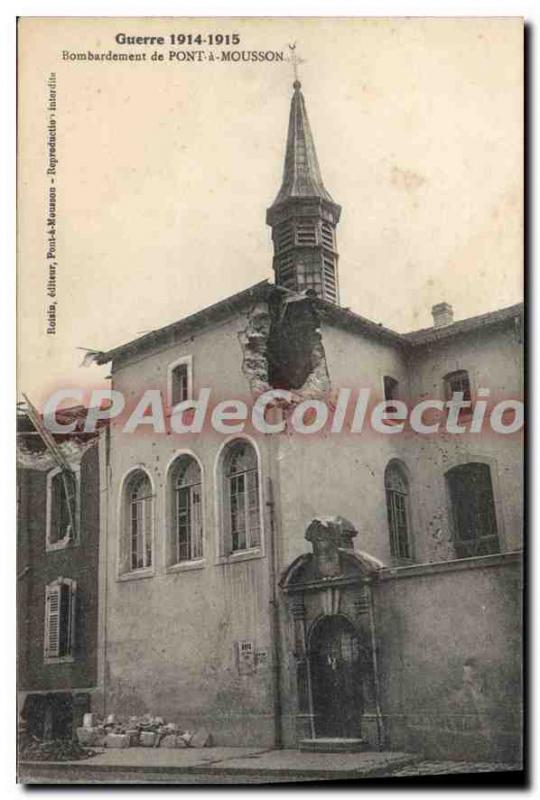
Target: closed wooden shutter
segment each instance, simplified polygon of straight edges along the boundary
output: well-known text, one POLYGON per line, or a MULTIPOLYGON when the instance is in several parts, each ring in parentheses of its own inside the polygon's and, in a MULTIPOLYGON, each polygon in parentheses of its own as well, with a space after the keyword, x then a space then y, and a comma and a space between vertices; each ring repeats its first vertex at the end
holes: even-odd
POLYGON ((58 657, 60 650, 60 633, 61 589, 61 585, 55 585, 46 587, 45 622, 45 658, 51 658, 58 657))
POLYGON ((69 657, 73 655, 74 649, 76 619, 75 614, 76 582, 69 579, 60 579, 46 587, 45 614, 45 658, 49 659, 69 657))

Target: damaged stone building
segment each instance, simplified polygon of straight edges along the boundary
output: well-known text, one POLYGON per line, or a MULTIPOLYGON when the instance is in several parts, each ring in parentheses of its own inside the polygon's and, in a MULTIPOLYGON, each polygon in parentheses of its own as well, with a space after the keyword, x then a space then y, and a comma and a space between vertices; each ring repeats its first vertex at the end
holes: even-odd
MULTIPOLYGON (((100 579, 100 665, 93 709, 100 713, 164 715, 189 727, 206 726, 217 743, 326 749, 331 738, 376 748, 420 749, 448 757, 470 756, 515 757, 520 747, 522 480, 522 444, 516 435, 330 435, 219 433, 209 427, 200 434, 129 434, 113 421, 101 439, 101 545, 105 572, 100 579)), ((98 364, 111 363, 112 388, 137 399, 145 388, 159 388, 170 405, 197 397, 202 388, 211 387, 214 398, 254 398, 270 388, 290 389, 295 398, 331 398, 342 387, 370 389, 374 398, 413 404, 425 398, 445 399, 455 390, 471 398, 484 386, 496 397, 521 397, 521 305, 454 322, 447 303, 434 307, 434 327, 402 335, 340 306, 336 231, 341 210, 323 185, 300 83, 294 82, 282 186, 266 217, 273 239, 275 283, 262 282, 190 316, 98 356, 98 364)))
POLYGON ((17 535, 18 708, 21 725, 28 735, 39 738, 69 738, 91 706, 91 698, 97 687, 98 634, 99 508, 99 478, 98 433, 84 433, 85 409, 80 407, 62 411, 58 416, 61 424, 72 427, 72 432, 56 436, 48 435, 39 421, 34 423, 26 411, 20 410, 17 416, 17 535))

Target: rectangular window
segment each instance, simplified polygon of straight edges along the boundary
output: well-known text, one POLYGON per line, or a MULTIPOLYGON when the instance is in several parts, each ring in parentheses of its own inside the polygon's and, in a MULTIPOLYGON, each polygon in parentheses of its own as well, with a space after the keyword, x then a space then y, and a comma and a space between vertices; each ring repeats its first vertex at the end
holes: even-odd
MULTIPOLYGON (((471 389, 469 375, 466 370, 460 370, 447 374, 444 378, 445 397, 447 401, 451 401, 456 393, 462 394, 462 400, 471 402, 471 389)), ((459 420, 472 414, 472 407, 461 408, 459 412, 459 420)))
POLYGON ((184 356, 168 366, 167 387, 167 400, 170 410, 179 403, 192 399, 193 390, 192 383, 192 356, 184 356))
POLYGON ((68 579, 59 579, 46 587, 45 602, 45 659, 48 661, 72 658, 74 653, 75 614, 75 599, 76 583, 68 579))
POLYGON ((465 369, 448 374, 445 378, 445 395, 447 400, 451 400, 454 393, 463 393, 463 400, 471 401, 471 392, 469 375, 465 369))
POLYGON ((397 411, 397 406, 390 405, 391 401, 399 399, 399 382, 394 378, 390 376, 384 376, 383 380, 384 392, 384 398, 387 403, 386 410, 389 413, 393 413, 397 411))
POLYGON ((449 487, 452 509, 455 556, 459 558, 487 555, 500 552, 500 547, 490 469, 488 465, 480 463, 469 463, 452 468, 446 475, 449 487))
POLYGON ((172 406, 189 399, 189 389, 188 368, 188 364, 181 364, 173 369, 171 379, 171 392, 172 406))

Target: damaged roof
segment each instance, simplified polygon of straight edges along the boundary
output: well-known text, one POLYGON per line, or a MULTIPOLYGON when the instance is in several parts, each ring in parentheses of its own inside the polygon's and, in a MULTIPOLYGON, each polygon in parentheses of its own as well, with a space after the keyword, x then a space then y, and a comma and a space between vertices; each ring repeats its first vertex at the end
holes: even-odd
POLYGON ((224 320, 251 304, 280 296, 285 300, 301 299, 311 301, 321 316, 323 322, 385 341, 395 346, 409 349, 447 339, 456 335, 467 333, 506 322, 521 315, 523 311, 523 303, 452 323, 438 328, 432 327, 401 334, 352 311, 319 298, 298 294, 264 280, 182 319, 148 333, 108 351, 96 351, 92 353, 94 362, 100 365, 126 358, 164 344, 174 344, 208 325, 224 320))

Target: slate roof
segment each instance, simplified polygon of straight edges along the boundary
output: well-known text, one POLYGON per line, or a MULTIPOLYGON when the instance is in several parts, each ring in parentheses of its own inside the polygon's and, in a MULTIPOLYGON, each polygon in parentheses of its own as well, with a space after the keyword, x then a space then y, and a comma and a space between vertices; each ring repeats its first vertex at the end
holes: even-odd
POLYGON ((324 186, 320 170, 313 137, 307 114, 305 101, 299 81, 295 81, 293 96, 291 102, 283 177, 281 187, 272 207, 278 206, 292 198, 320 198, 333 204, 332 198, 324 186))

